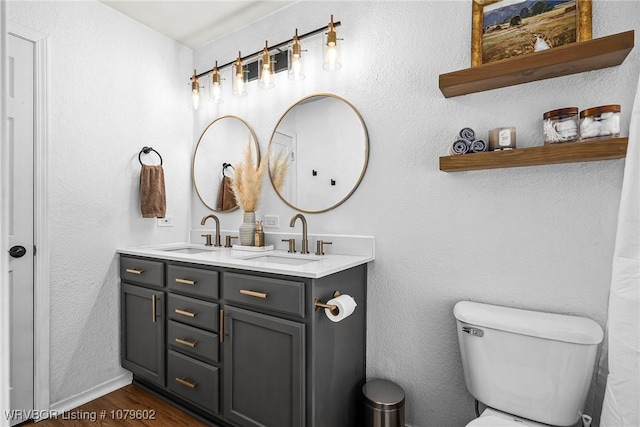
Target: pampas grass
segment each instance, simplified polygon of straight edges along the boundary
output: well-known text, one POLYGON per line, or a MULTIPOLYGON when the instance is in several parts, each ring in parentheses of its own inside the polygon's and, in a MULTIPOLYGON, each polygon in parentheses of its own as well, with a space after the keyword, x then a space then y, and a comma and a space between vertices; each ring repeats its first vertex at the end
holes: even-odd
POLYGON ((282 156, 282 152, 276 157, 274 156, 269 162, 269 171, 271 180, 274 187, 278 193, 280 193, 290 164, 288 155, 282 156))
POLYGON ((266 155, 260 162, 257 168, 254 165, 254 155, 253 144, 249 142, 245 151, 244 157, 241 163, 234 165, 235 174, 232 180, 231 187, 240 208, 245 212, 256 212, 258 205, 262 186, 263 176, 266 169, 267 163, 266 155))

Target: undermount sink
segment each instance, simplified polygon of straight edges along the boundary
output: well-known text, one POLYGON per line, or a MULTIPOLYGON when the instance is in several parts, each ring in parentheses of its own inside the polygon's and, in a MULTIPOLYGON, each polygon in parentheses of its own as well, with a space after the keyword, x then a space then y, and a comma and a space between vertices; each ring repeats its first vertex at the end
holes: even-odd
POLYGON ((175 249, 163 249, 163 251, 173 252, 187 254, 196 254, 206 252, 202 249, 198 248, 177 248, 175 249))
POLYGON ((205 248, 201 247, 173 247, 175 248, 170 248, 158 249, 166 252, 171 252, 185 254, 197 254, 206 253, 214 251, 221 250, 221 247, 209 247, 205 248))
POLYGON ((272 263, 290 265, 301 265, 309 263, 319 261, 316 259, 310 258, 291 257, 287 256, 269 255, 262 255, 257 257, 245 258, 252 261, 272 263))

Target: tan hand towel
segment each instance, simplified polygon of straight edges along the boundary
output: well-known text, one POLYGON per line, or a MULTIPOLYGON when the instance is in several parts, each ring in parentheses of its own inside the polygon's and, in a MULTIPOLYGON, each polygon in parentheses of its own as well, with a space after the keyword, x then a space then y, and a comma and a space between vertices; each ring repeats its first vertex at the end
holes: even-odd
POLYGON ((140 188, 141 210, 143 218, 164 218, 166 211, 166 201, 164 175, 163 169, 161 165, 147 165, 143 164, 141 169, 140 182, 140 188))
POLYGON ((237 207, 237 202, 234 194, 231 188, 231 178, 224 176, 222 180, 218 195, 217 209, 221 211, 226 211, 237 207))

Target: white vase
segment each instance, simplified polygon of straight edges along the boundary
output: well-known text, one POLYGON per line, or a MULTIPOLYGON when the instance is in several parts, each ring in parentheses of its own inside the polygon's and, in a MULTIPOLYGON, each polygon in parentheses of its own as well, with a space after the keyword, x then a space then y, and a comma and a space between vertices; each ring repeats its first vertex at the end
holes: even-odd
POLYGON ((239 228, 239 236, 240 244, 244 246, 255 246, 255 235, 256 225, 255 216, 255 212, 244 212, 243 218, 243 222, 239 228))

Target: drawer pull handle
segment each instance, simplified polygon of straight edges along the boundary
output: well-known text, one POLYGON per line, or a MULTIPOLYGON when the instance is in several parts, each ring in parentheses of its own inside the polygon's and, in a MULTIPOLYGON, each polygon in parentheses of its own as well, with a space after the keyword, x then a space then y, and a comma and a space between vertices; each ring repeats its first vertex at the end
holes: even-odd
POLYGON ((176 338, 175 341, 177 343, 187 346, 191 348, 195 348, 197 344, 197 342, 192 342, 184 339, 176 338))
POLYGON ((267 293, 257 292, 249 290, 246 290, 242 289, 241 291, 240 289, 240 294, 255 297, 265 299, 269 296, 268 295, 267 293))
POLYGON ((176 282, 182 284, 191 285, 195 285, 196 283, 196 281, 187 279, 176 278, 175 281, 176 282))
POLYGON ((142 269, 127 268, 125 271, 128 273, 135 274, 139 275, 143 273, 145 271, 142 269))
POLYGON ((175 379, 176 383, 177 382, 192 389, 195 389, 197 385, 197 383, 188 381, 185 378, 177 377, 175 379))
POLYGON ((185 310, 179 309, 174 309, 175 313, 183 315, 191 318, 195 317, 197 313, 191 312, 185 310))

